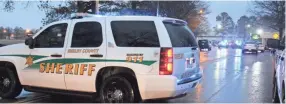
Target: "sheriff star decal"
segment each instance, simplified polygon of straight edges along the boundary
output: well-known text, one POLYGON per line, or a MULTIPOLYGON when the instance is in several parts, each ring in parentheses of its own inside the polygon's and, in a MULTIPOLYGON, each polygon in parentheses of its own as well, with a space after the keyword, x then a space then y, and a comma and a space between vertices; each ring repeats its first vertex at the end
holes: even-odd
POLYGON ((32 56, 28 56, 27 58, 26 56, 26 61, 25 65, 31 66, 33 63, 33 57, 32 56))

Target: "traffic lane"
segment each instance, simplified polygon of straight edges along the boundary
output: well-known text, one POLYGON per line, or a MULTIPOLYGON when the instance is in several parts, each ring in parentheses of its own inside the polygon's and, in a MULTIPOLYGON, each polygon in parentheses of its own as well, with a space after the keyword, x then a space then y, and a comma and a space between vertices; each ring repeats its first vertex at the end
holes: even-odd
MULTIPOLYGON (((216 48, 218 47, 213 47, 211 51, 201 51, 200 54, 200 64, 204 64, 206 62, 211 62, 218 59, 227 57, 227 54, 224 54, 228 52, 227 51, 233 52, 235 50, 220 49, 216 48)), ((200 65, 203 66, 205 65, 200 65)))
POLYGON ((242 103, 271 103, 272 91, 273 66, 271 57, 269 53, 262 53, 256 56, 254 55, 244 55, 242 60, 243 64, 242 67, 244 70, 231 82, 224 87, 217 95, 212 98, 209 102, 216 103, 227 103, 231 102, 242 103))
POLYGON ((168 101, 173 103, 178 102, 186 102, 191 103, 189 102, 200 103, 266 103, 271 103, 272 86, 273 68, 271 57, 268 52, 262 53, 258 55, 250 54, 241 55, 241 51, 239 50, 231 51, 233 50, 227 50, 227 57, 223 59, 218 60, 213 63, 206 63, 204 66, 204 75, 202 84, 198 86, 196 90, 192 93, 182 98, 170 100, 168 101))

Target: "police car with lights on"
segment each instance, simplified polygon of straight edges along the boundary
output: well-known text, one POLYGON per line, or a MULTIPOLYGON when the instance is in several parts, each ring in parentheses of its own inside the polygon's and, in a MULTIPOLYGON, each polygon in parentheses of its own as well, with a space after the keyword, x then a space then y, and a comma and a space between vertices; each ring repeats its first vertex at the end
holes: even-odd
POLYGON ((219 48, 228 48, 228 41, 226 40, 222 40, 224 41, 219 42, 218 47, 219 48))
POLYGON ((200 82, 202 78, 202 71, 199 67, 199 51, 197 43, 193 33, 187 26, 186 22, 178 19, 162 17, 144 16, 98 16, 80 13, 72 17, 71 19, 52 23, 46 26, 33 36, 27 39, 24 43, 5 46, 0 48, 0 87, 6 90, 0 90, 0 97, 5 99, 17 97, 23 88, 28 91, 56 94, 64 94, 98 96, 94 98, 99 98, 100 102, 109 103, 127 103, 143 101, 150 99, 167 98, 174 98, 191 92, 200 82))

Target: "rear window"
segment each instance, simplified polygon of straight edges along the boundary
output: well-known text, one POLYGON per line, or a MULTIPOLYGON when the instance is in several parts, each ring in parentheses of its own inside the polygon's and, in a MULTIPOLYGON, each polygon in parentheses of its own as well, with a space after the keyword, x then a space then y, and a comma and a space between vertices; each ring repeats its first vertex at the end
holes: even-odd
POLYGON ((163 22, 168 32, 172 45, 172 47, 197 47, 197 43, 195 37, 187 25, 183 24, 177 24, 169 22, 163 22))
POLYGON ((202 42, 207 43, 209 41, 205 40, 199 40, 199 42, 202 42))
POLYGON ((112 30, 116 45, 120 47, 160 47, 159 39, 155 25, 153 21, 113 21, 112 20, 111 25, 112 30))

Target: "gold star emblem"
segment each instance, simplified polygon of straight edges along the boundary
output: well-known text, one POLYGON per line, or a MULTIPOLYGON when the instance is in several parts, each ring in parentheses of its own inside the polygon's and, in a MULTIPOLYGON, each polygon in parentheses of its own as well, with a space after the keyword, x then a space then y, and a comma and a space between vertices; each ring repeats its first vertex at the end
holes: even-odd
POLYGON ((33 57, 32 56, 28 56, 27 58, 26 56, 26 64, 25 65, 31 66, 33 63, 33 57))

